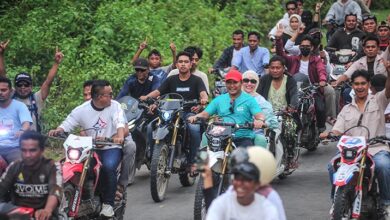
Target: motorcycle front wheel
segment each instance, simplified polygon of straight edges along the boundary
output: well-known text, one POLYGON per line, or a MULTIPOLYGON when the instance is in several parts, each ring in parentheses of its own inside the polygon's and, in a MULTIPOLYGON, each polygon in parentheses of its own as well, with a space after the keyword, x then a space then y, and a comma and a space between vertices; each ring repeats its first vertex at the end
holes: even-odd
POLYGON ((151 196, 155 202, 160 202, 164 200, 165 195, 168 184, 169 178, 170 176, 166 174, 166 169, 168 165, 169 151, 168 147, 166 143, 162 143, 154 146, 154 148, 152 156, 150 168, 151 172, 150 181, 151 196))
POLYGON ((349 185, 345 185, 347 186, 343 186, 339 187, 335 193, 334 197, 333 212, 333 220, 339 220, 350 219, 351 217, 353 207, 354 187, 355 186, 349 185))
POLYGON ((204 179, 200 178, 197 184, 195 193, 194 210, 194 220, 202 220, 206 219, 207 210, 206 209, 206 203, 204 198, 203 189, 203 180, 204 179))

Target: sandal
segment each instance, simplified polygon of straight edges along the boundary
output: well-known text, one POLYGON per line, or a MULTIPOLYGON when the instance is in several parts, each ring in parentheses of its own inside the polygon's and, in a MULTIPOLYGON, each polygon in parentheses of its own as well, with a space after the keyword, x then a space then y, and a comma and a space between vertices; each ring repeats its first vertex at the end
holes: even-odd
POLYGON ((123 186, 121 185, 117 185, 117 189, 115 195, 115 201, 121 201, 123 198, 124 190, 125 190, 123 186))

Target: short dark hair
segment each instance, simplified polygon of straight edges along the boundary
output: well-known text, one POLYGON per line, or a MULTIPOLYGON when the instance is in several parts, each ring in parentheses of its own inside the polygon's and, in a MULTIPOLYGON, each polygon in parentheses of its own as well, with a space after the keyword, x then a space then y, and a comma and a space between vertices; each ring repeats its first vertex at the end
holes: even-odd
POLYGON ((185 56, 189 57, 190 61, 192 59, 192 55, 188 52, 184 51, 180 51, 176 56, 176 60, 178 60, 180 56, 185 56))
POLYGON ((200 47, 194 46, 190 46, 186 48, 185 47, 184 51, 189 53, 191 55, 190 59, 192 59, 192 58, 196 52, 197 56, 198 54, 199 59, 202 59, 203 53, 202 49, 200 47))
POLYGON ((92 83, 91 91, 91 95, 92 99, 93 99, 97 98, 100 94, 101 90, 105 88, 103 87, 110 86, 110 83, 106 80, 95 80, 93 84, 92 83))
POLYGON ((40 132, 32 131, 25 131, 21 136, 19 140, 19 145, 21 148, 23 141, 31 139, 32 140, 38 141, 38 145, 41 150, 44 150, 45 147, 46 137, 39 133, 40 132))
POLYGON ((83 83, 83 88, 90 86, 92 86, 95 80, 88 80, 83 83))
POLYGON ((370 82, 372 87, 374 87, 377 92, 378 92, 382 91, 385 87, 386 82, 387 78, 385 75, 381 74, 375 74, 375 75, 371 77, 370 82))
POLYGON ((241 35, 243 39, 244 37, 244 32, 242 30, 238 29, 239 30, 235 30, 232 34, 233 35, 241 35))
POLYGON ((248 40, 250 36, 255 35, 259 41, 260 39, 260 33, 255 31, 251 31, 250 33, 249 31, 247 38, 248 36, 248 40))
POLYGON ((378 36, 377 38, 377 35, 373 34, 370 34, 366 35, 366 36, 363 41, 363 45, 364 47, 368 40, 369 41, 375 41, 378 47, 380 43, 378 36))
POLYGON ((2 76, 0 76, 0 83, 7 83, 10 90, 11 88, 12 90, 12 83, 10 79, 2 76))
POLYGON ((311 46, 315 45, 313 43, 313 37, 312 37, 309 35, 304 35, 301 40, 301 42, 305 41, 306 40, 310 42, 311 46))
POLYGON ((359 69, 360 70, 356 70, 352 75, 351 78, 351 82, 355 82, 353 81, 358 77, 362 77, 366 79, 368 83, 369 81, 370 83, 370 77, 371 79, 370 75, 367 70, 359 69))
POLYGON ((302 0, 294 0, 297 2, 301 2, 303 5, 304 1, 302 0))
POLYGON ((269 65, 273 62, 279 62, 284 66, 286 65, 286 61, 285 61, 284 57, 278 55, 274 55, 269 61, 269 65))
POLYGON ((346 14, 344 20, 345 22, 347 18, 347 17, 352 16, 354 16, 356 19, 357 21, 357 14, 349 13, 350 14, 346 14))
POLYGON ((296 8, 298 6, 297 3, 297 1, 293 0, 289 0, 291 1, 286 2, 285 7, 287 10, 288 5, 293 4, 296 8))
POLYGON ((149 52, 148 57, 149 58, 153 55, 155 55, 161 58, 161 54, 157 49, 153 49, 149 52))

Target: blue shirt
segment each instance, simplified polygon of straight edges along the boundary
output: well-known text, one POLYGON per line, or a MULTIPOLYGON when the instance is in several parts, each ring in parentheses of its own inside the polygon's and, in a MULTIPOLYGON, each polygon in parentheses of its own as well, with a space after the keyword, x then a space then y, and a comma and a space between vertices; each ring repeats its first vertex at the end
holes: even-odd
POLYGON ((232 65, 238 68, 241 73, 243 73, 248 70, 252 70, 256 72, 259 76, 261 76, 266 73, 264 67, 269 64, 270 54, 268 49, 263 47, 258 47, 252 54, 250 51, 249 45, 245 47, 241 48, 239 52, 235 55, 234 56, 232 61, 232 65))
POLYGON ((32 118, 30 113, 26 105, 19 101, 13 99, 11 103, 8 107, 4 108, 0 108, 0 129, 2 130, 4 129, 8 131, 8 136, 0 136, 0 148, 19 147, 19 138, 14 138, 15 133, 21 130, 23 122, 28 122, 33 123, 32 118))
POLYGON ((116 98, 117 100, 124 96, 130 96, 136 99, 137 99, 141 96, 147 95, 148 94, 156 89, 160 86, 160 79, 150 73, 148 78, 143 84, 139 83, 135 74, 133 74, 127 79, 116 98))
MULTIPOLYGON (((231 99, 228 93, 221 95, 216 98, 207 106, 205 110, 210 116, 215 114, 222 118, 226 122, 233 122, 237 124, 243 124, 249 122, 253 122, 254 115, 262 112, 260 107, 252 96, 244 92, 242 92, 239 97, 236 98, 233 105, 233 112, 230 111, 231 104, 230 103, 231 99)), ((254 138, 254 131, 247 129, 240 129, 235 132, 235 138, 254 138)))

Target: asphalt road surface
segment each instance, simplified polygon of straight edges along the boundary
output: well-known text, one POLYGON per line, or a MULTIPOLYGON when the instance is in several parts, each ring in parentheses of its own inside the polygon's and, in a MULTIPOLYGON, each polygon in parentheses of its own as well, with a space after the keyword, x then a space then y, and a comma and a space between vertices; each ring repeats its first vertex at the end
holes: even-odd
MULTIPOLYGON (((300 166, 294 173, 283 180, 276 179, 272 184, 282 198, 288 220, 322 220, 329 219, 330 198, 329 200, 330 185, 327 170, 327 164, 337 151, 334 143, 325 146, 321 146, 314 152, 301 151, 300 166)), ((190 187, 182 187, 180 183, 177 175, 173 175, 170 180, 166 195, 166 199, 162 202, 156 204, 151 197, 150 192, 149 172, 144 166, 141 170, 137 171, 135 183, 127 188, 128 198, 127 207, 124 219, 129 220, 188 220, 193 219, 193 208, 195 189, 195 185, 190 187)))

